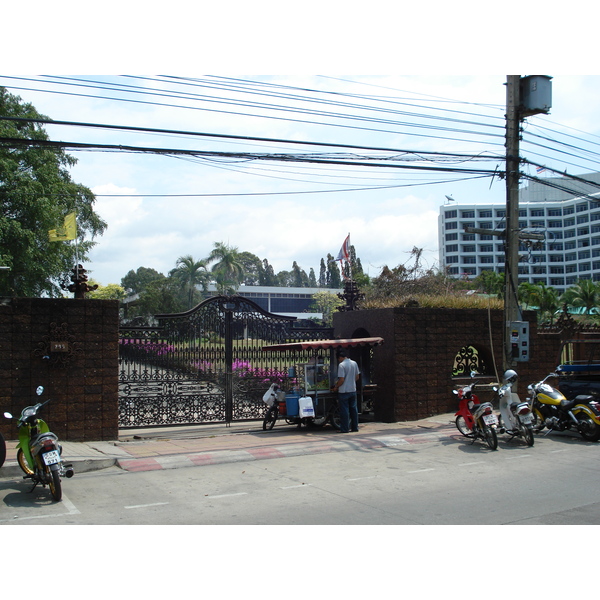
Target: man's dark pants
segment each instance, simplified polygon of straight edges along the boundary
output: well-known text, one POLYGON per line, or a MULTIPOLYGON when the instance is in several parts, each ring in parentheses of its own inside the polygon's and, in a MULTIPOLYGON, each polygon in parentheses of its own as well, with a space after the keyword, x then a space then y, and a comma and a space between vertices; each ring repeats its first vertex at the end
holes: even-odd
POLYGON ((340 430, 345 433, 351 431, 358 431, 358 420, 357 397, 356 392, 348 392, 344 393, 338 393, 338 399, 340 408, 341 426, 340 430))

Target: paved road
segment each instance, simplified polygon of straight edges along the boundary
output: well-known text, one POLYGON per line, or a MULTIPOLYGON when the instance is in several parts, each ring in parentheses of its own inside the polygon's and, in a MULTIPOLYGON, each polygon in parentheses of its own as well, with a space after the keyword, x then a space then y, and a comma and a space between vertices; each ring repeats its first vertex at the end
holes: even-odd
POLYGON ((40 489, 27 494, 28 484, 17 479, 0 480, 0 524, 279 524, 414 525, 547 524, 600 524, 600 444, 592 444, 570 435, 538 436, 534 447, 502 439, 496 453, 479 443, 473 444, 454 434, 439 439, 423 436, 423 443, 402 444, 395 447, 361 448, 347 451, 143 472, 128 472, 116 467, 100 471, 80 474, 64 483, 64 501, 52 504, 47 490, 40 489))

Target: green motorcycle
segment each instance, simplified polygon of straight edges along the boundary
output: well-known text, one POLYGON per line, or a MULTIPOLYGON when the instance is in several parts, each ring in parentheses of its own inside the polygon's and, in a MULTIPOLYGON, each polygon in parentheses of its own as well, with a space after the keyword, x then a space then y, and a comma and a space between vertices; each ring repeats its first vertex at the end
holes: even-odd
MULTIPOLYGON (((62 492, 61 477, 71 478, 74 474, 72 465, 64 465, 62 458, 62 449, 58 442, 58 437, 50 431, 48 426, 44 420, 38 417, 38 412, 50 401, 48 401, 24 408, 17 422, 19 439, 17 447, 17 462, 25 474, 24 479, 31 479, 34 484, 31 490, 32 492, 38 484, 49 487, 54 500, 58 501, 62 500, 62 492)), ((42 394, 44 388, 40 386, 36 391, 38 396, 42 394)), ((7 412, 3 415, 9 419, 13 418, 12 414, 7 412)))

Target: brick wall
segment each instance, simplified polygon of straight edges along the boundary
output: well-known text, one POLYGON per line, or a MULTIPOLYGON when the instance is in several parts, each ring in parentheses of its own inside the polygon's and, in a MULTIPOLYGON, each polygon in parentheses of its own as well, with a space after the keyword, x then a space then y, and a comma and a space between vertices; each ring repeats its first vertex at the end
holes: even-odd
MULTIPOLYGON (((452 380, 452 373, 455 357, 462 347, 472 345, 494 357, 499 377, 503 374, 503 347, 504 329, 503 312, 472 309, 391 308, 387 309, 341 312, 334 315, 334 328, 336 337, 382 336, 385 341, 383 346, 374 348, 373 381, 378 385, 375 406, 375 420, 393 422, 418 419, 456 410, 457 400, 452 391, 457 383, 465 383, 466 379, 452 380)), ((519 373, 518 394, 525 398, 528 384, 539 380, 556 368, 560 342, 559 334, 538 334, 535 313, 529 311, 523 318, 530 323, 530 362, 516 363, 514 369, 519 373)), ((484 400, 493 400, 493 393, 479 395, 484 400)), ((490 374, 494 373, 493 361, 489 360, 490 374)), ((493 375, 485 380, 490 381, 496 379, 493 375)))
MULTIPOLYGON (((0 412, 10 411, 15 417, 19 415, 23 407, 37 402, 36 387, 42 385, 45 389, 42 400, 52 399, 43 409, 42 416, 48 423, 52 431, 65 441, 84 441, 118 439, 118 301, 106 300, 12 298, 0 300, 0 412)), ((0 430, 7 439, 16 439, 15 423, 0 417, 0 430)))

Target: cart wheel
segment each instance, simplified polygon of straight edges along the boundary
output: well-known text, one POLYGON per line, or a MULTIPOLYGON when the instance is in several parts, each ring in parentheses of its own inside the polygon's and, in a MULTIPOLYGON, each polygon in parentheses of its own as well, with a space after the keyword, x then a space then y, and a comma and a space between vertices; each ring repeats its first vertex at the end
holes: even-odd
POLYGON ((277 408, 272 407, 268 411, 263 422, 263 430, 272 430, 274 426, 278 416, 278 412, 277 408))

